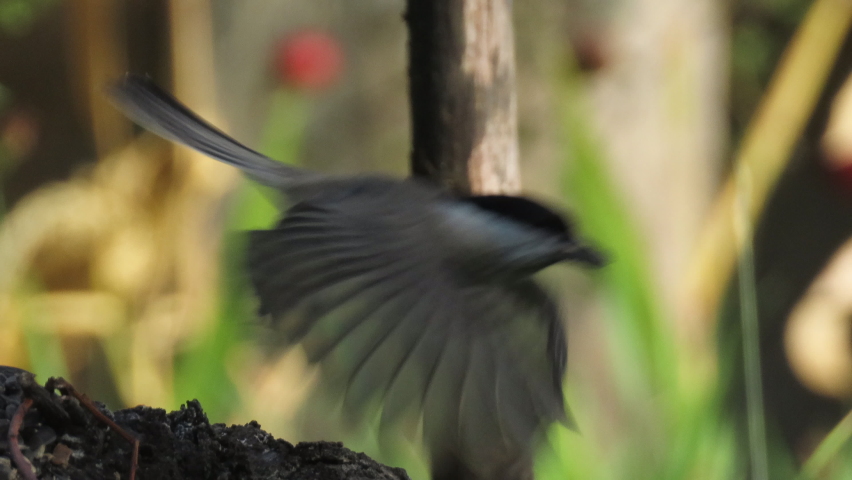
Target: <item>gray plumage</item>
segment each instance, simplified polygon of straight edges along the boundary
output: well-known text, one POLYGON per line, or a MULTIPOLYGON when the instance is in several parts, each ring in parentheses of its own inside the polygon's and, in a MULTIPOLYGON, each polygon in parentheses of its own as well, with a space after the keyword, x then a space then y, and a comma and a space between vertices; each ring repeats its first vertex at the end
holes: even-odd
POLYGON ((250 178, 283 191, 291 205, 274 229, 251 232, 248 250, 249 271, 264 314, 269 314, 289 345, 301 344, 311 362, 322 363, 348 414, 363 417, 381 415, 382 427, 391 426, 406 414, 423 412, 425 442, 431 450, 435 478, 520 478, 529 470, 534 450, 546 427, 554 422, 572 423, 563 402, 562 383, 566 359, 566 343, 556 304, 530 276, 550 264, 573 259, 594 265, 600 258, 575 240, 567 227, 549 211, 527 200, 503 197, 558 227, 561 231, 503 215, 487 201, 454 197, 432 185, 414 179, 400 180, 377 176, 337 177, 303 171, 275 161, 244 146, 217 130, 143 77, 129 75, 111 91, 115 103, 134 120, 155 133, 242 169, 250 178))

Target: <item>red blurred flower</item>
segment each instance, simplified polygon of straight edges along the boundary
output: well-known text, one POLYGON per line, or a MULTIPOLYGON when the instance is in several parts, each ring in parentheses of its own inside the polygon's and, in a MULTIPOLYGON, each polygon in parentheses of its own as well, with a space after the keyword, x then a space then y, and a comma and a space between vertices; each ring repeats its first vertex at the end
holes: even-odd
POLYGON ((852 192, 852 164, 849 163, 842 167, 833 169, 830 173, 832 181, 837 185, 845 192, 852 192))
POLYGON ((833 179, 842 186, 847 193, 852 193, 852 79, 848 79, 832 101, 830 116, 826 129, 821 140, 821 144, 824 162, 833 179))
POLYGON ((288 36, 278 42, 275 48, 275 69, 280 80, 297 88, 315 91, 323 90, 334 84, 342 74, 343 66, 343 52, 338 40, 328 33, 314 30, 304 30, 288 36))

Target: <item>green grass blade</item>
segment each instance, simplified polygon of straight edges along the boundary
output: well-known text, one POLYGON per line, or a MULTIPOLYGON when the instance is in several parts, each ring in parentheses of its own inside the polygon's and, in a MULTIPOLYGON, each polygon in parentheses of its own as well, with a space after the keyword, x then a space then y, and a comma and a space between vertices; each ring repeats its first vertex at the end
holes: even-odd
POLYGON ((738 283, 740 298, 740 319, 742 328, 744 368, 748 425, 748 438, 751 473, 754 480, 769 480, 769 465, 767 448, 760 355, 756 284, 752 245, 752 230, 750 221, 748 200, 751 187, 747 167, 742 167, 737 173, 738 200, 735 207, 735 230, 742 248, 738 264, 738 283))

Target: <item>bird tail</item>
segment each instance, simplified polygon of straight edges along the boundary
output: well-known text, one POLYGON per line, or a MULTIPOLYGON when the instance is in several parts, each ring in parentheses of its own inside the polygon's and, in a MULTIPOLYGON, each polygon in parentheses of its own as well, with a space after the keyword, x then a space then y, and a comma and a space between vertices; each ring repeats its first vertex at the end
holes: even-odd
POLYGON ((122 80, 110 88, 109 93, 116 106, 137 123, 164 138, 184 145, 223 162, 239 168, 248 176, 263 184, 284 189, 311 174, 278 162, 243 145, 207 122, 158 86, 147 76, 128 74, 122 80))

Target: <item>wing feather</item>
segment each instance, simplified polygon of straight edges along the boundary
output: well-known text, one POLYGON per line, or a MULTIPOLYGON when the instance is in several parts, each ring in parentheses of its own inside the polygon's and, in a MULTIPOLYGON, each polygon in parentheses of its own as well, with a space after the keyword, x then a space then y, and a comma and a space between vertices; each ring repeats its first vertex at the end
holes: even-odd
POLYGON ((275 230, 253 234, 250 250, 250 269, 264 310, 272 314, 290 343, 300 342, 311 362, 321 362, 334 393, 342 399, 345 413, 355 419, 372 418, 381 407, 381 429, 386 430, 410 415, 422 415, 425 439, 430 448, 464 452, 464 461, 471 465, 508 452, 529 451, 549 423, 566 419, 561 387, 565 361, 564 334, 555 304, 534 280, 488 284, 474 283, 441 255, 440 245, 432 241, 429 211, 400 203, 406 200, 371 193, 369 198, 350 195, 344 201, 296 205, 275 230))

